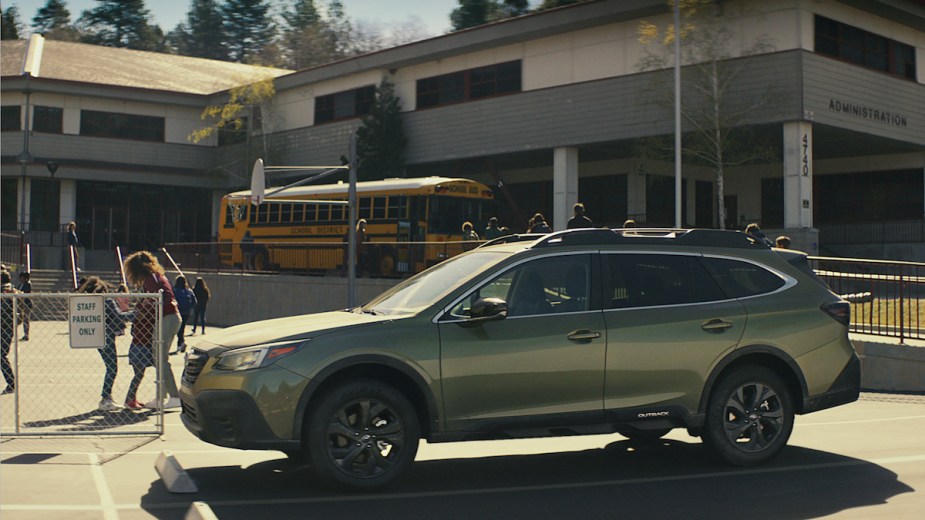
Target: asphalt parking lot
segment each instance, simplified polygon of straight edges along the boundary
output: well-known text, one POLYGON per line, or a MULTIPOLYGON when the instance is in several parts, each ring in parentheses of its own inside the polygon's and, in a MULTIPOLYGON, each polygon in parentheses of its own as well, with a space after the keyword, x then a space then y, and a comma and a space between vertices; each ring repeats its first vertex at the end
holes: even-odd
POLYGON ((920 518, 925 505, 925 396, 866 394, 856 403, 798 418, 790 446, 771 464, 756 468, 730 468, 713 462, 697 440, 679 429, 652 445, 635 445, 617 435, 566 438, 422 445, 415 464, 403 479, 388 489, 364 495, 331 490, 315 480, 306 468, 293 464, 280 452, 246 452, 219 448, 198 441, 181 426, 178 412, 167 412, 164 437, 4 438, 0 448, 0 515, 4 520, 184 518, 194 500, 205 502, 219 519, 285 518, 443 518, 719 518, 745 516, 752 518, 920 518), (197 493, 170 494, 154 466, 163 450, 171 451, 198 487, 197 493))

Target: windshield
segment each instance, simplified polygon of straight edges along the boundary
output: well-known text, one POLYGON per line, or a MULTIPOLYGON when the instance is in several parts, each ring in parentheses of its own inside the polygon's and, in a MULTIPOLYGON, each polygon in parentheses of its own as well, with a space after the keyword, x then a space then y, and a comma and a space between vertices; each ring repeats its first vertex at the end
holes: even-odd
POLYGON ((467 221, 474 223, 473 224, 480 234, 487 223, 487 216, 483 221, 483 216, 488 214, 487 208, 490 202, 481 199, 453 197, 447 196, 430 196, 429 202, 428 232, 435 234, 461 235, 461 223, 467 221))
POLYGON ((401 283, 362 307, 362 312, 372 312, 378 314, 406 314, 418 312, 428 307, 467 280, 483 271, 486 266, 493 264, 506 257, 503 253, 495 251, 478 251, 451 258, 401 283))

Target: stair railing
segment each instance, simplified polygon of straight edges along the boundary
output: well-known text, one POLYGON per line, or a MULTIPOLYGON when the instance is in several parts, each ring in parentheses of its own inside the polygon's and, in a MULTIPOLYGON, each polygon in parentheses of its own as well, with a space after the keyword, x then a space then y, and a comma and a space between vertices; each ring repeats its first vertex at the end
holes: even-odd
POLYGON ((124 268, 124 261, 123 256, 121 252, 120 246, 116 246, 115 249, 116 258, 121 282, 122 284, 127 286, 126 278, 124 268))
POLYGON ((77 266, 77 256, 76 247, 72 245, 69 245, 68 248, 71 277, 72 285, 74 290, 78 289, 77 266))

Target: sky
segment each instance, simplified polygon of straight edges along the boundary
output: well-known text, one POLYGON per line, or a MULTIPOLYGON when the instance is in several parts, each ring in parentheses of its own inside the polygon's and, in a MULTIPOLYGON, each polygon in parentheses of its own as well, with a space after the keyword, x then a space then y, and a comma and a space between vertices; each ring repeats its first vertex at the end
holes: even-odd
MULTIPOLYGON (((342 0, 347 16, 353 20, 379 24, 385 29, 390 25, 406 22, 413 16, 419 17, 432 37, 446 33, 450 29, 449 13, 458 6, 458 0, 342 0)), ((171 31, 179 23, 185 20, 192 0, 145 0, 145 6, 150 12, 154 23, 160 26, 165 33, 171 31)), ((29 26, 38 9, 46 4, 48 0, 2 0, 3 9, 16 5, 21 20, 29 33, 29 26)), ((72 22, 76 20, 84 10, 92 9, 98 3, 93 0, 66 0, 66 5, 71 14, 72 22)), ((275 6, 291 5, 291 1, 281 0, 271 0, 275 6)), ((315 4, 320 7, 328 4, 327 0, 316 0, 315 4)))

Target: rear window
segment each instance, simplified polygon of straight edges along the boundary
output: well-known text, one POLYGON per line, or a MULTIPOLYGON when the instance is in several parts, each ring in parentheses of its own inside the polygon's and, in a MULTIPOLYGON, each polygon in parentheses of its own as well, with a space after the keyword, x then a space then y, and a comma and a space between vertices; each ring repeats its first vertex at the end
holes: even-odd
POLYGON ((704 257, 702 261, 704 266, 724 292, 730 297, 739 298, 772 292, 783 286, 786 282, 778 275, 757 265, 737 260, 704 257))

